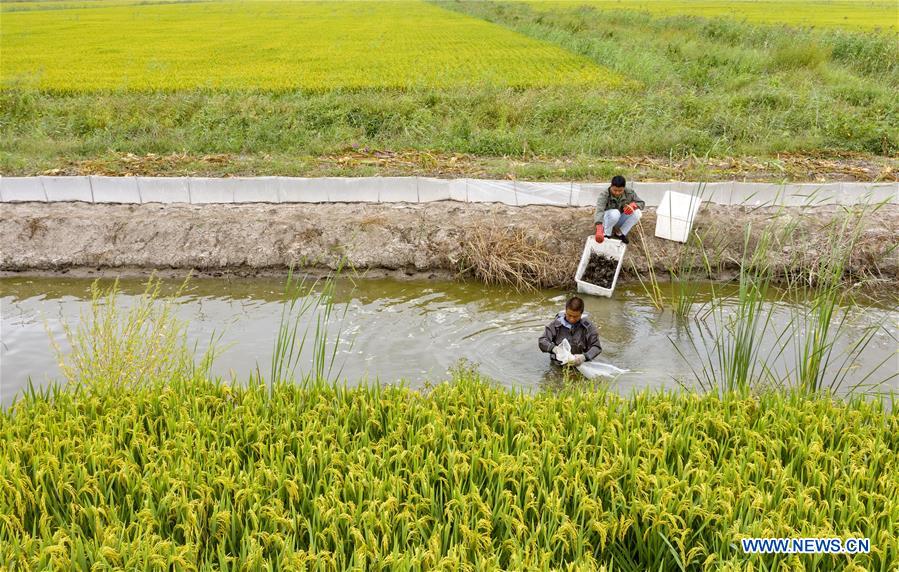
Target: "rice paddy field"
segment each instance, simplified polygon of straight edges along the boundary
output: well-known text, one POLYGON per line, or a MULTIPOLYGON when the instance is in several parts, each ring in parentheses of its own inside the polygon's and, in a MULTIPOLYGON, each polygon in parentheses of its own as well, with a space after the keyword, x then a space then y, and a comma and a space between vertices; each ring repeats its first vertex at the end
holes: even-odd
POLYGON ((69 92, 149 90, 222 89, 263 90, 424 87, 453 87, 484 83, 501 86, 620 83, 623 79, 584 57, 459 13, 449 12, 423 2, 214 2, 105 5, 99 2, 68 7, 3 13, 3 87, 26 85, 40 89, 69 92))
POLYGON ((841 28, 847 30, 899 30, 899 16, 895 2, 863 0, 733 0, 712 1, 692 0, 685 1, 657 0, 538 0, 531 3, 539 9, 547 11, 564 10, 579 6, 591 6, 616 10, 641 11, 660 16, 696 16, 706 18, 725 18, 761 24, 809 27, 841 28))
MULTIPOLYGON (((115 292, 96 292, 80 323, 64 331, 72 353, 61 356, 58 384, 28 391, 0 413, 0 569, 21 570, 857 570, 894 571, 899 558, 899 424, 894 395, 852 393, 835 397, 826 384, 838 307, 846 301, 845 262, 858 235, 834 226, 829 263, 796 271, 791 287, 802 296, 790 324, 798 362, 786 380, 764 366, 769 285, 765 246, 743 256, 734 313, 714 308, 716 350, 691 362, 703 391, 644 391, 625 397, 568 376, 553 390, 526 393, 500 387, 466 364, 414 391, 400 384, 346 386, 331 373, 336 341, 325 326, 339 313, 326 283, 320 300, 309 302, 287 287, 271 363, 231 382, 211 374, 215 351, 196 356, 186 344, 185 327, 153 291, 126 313, 116 308, 115 292), (740 541, 753 537, 870 539, 869 553, 746 555, 740 541), (311 325, 304 333, 295 326, 306 311, 311 325)), ((899 66, 895 6, 879 2, 444 2, 157 2, 69 1, 0 2, 0 174, 80 174, 223 175, 384 174, 369 157, 410 157, 402 174, 433 174, 456 162, 480 166, 474 176, 521 176, 534 179, 603 178, 624 168, 629 178, 666 175, 688 160, 682 178, 734 178, 732 169, 708 175, 712 163, 761 164, 755 176, 768 180, 811 177, 807 171, 786 175, 785 157, 859 166, 850 176, 873 180, 897 180, 899 145, 899 66)), ((658 309, 688 320, 697 291, 681 280, 671 303, 659 296, 658 309)), ((861 336, 851 351, 862 353, 874 333, 861 336)), ((661 292, 652 275, 646 292, 661 292)))
POLYGON ((131 362, 154 367, 153 382, 119 384, 112 380, 133 380, 134 369, 106 368, 74 388, 31 394, 0 414, 0 557, 10 570, 552 570, 894 570, 899 556, 899 417, 876 402, 790 395, 641 394, 626 400, 604 392, 573 390, 555 394, 526 395, 495 387, 466 368, 425 392, 374 386, 351 388, 319 383, 234 386, 210 380, 171 354, 170 358, 131 362), (870 538, 871 552, 863 554, 751 555, 742 553, 741 539, 755 537, 870 538))
POLYGON ((636 178, 695 178, 815 179, 826 174, 869 180, 895 180, 899 171, 899 105, 893 95, 899 88, 899 49, 895 41, 897 7, 885 2, 623 2, 430 2, 406 0, 391 2, 148 2, 91 0, 83 1, 0 2, 0 172, 4 174, 298 175, 451 174, 462 176, 562 180, 600 178, 625 168, 636 178), (793 171, 784 167, 786 161, 829 161, 834 168, 793 171), (410 156, 396 165, 377 160, 385 154, 410 156), (755 165, 748 174, 731 166, 734 161, 755 165))

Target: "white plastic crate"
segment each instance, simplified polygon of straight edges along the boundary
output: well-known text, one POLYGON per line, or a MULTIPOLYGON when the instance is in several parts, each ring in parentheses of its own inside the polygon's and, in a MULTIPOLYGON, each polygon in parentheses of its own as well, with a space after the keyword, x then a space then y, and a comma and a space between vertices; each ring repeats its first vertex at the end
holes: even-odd
POLYGON ((597 243, 594 237, 590 235, 587 239, 575 277, 579 293, 598 296, 611 297, 617 282, 626 249, 626 245, 619 240, 612 238, 606 238, 603 243, 597 243), (587 267, 590 255, 595 252, 617 260, 618 262, 610 289, 606 288, 581 280, 587 267))
POLYGON ((686 242, 702 201, 700 196, 679 193, 670 191, 666 191, 657 209, 657 218, 655 236, 661 238, 684 243, 686 242))

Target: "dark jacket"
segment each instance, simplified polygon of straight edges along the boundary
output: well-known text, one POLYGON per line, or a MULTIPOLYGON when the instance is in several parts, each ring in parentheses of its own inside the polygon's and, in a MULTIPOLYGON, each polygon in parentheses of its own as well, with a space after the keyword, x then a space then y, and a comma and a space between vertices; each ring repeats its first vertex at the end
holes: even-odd
POLYGON ((634 202, 641 209, 645 209, 645 202, 639 198, 633 189, 627 186, 620 197, 614 197, 608 188, 600 193, 597 200, 594 220, 595 224, 601 224, 603 220, 604 211, 614 209, 623 212, 624 206, 634 202))
POLYGON ((549 353, 552 363, 559 363, 552 352, 553 348, 567 338, 571 346, 571 354, 584 354, 586 360, 590 361, 599 355, 602 351, 596 327, 590 321, 583 317, 569 329, 562 325, 561 320, 565 313, 561 311, 554 320, 545 327, 544 335, 538 339, 538 346, 542 352, 549 353))

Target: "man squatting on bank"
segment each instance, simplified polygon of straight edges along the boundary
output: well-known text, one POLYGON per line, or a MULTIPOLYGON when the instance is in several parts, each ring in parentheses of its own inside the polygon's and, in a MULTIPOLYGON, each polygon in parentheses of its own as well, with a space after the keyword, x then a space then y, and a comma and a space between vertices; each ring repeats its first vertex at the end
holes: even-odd
POLYGON ((556 357, 557 346, 566 338, 569 342, 575 360, 567 365, 578 366, 597 357, 602 352, 597 330, 594 324, 581 316, 585 307, 582 299, 578 297, 572 297, 567 303, 564 311, 560 312, 552 322, 546 326, 543 336, 539 338, 538 345, 541 351, 550 354, 551 363, 558 365, 563 365, 556 357))
POLYGON ((602 243, 605 238, 617 238, 625 244, 629 242, 627 235, 632 228, 640 219, 645 203, 636 194, 634 190, 626 186, 626 181, 623 176, 617 175, 612 178, 610 187, 600 193, 597 201, 594 219, 596 227, 595 239, 597 243, 602 243), (607 230, 610 234, 606 235, 607 230))

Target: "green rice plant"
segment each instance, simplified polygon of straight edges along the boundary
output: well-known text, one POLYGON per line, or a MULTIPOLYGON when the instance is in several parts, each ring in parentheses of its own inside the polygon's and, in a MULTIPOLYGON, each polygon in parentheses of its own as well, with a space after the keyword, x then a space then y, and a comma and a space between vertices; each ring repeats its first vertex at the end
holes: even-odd
POLYGON ((753 395, 644 392, 628 397, 570 387, 560 392, 527 393, 496 386, 467 366, 424 392, 392 386, 320 384, 229 385, 181 372, 136 386, 126 395, 106 390, 88 394, 68 387, 53 398, 30 394, 0 413, 0 561, 15 570, 118 568, 129 569, 444 569, 707 570, 778 569, 788 565, 821 570, 889 569, 899 555, 899 502, 891 492, 899 485, 899 417, 880 399, 838 399, 780 391, 753 395), (760 536, 869 536, 872 553, 841 557, 747 555, 734 548, 742 538, 760 536))

